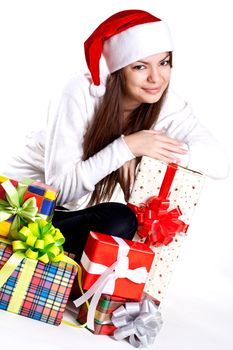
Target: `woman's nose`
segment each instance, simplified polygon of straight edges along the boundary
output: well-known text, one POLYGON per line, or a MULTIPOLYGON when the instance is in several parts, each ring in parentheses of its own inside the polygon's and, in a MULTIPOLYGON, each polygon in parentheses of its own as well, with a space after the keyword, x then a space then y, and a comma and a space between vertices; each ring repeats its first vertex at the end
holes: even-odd
POLYGON ((151 68, 149 72, 147 80, 150 82, 155 83, 159 82, 160 80, 161 82, 162 77, 160 72, 158 68, 151 68))

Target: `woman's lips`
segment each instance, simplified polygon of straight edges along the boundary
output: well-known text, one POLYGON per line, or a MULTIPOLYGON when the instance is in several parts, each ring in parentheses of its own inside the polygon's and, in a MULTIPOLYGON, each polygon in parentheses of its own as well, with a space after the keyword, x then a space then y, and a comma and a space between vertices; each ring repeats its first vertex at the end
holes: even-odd
POLYGON ((160 92, 161 88, 159 87, 157 88, 143 88, 143 89, 145 92, 153 95, 154 94, 158 94, 156 93, 160 92))

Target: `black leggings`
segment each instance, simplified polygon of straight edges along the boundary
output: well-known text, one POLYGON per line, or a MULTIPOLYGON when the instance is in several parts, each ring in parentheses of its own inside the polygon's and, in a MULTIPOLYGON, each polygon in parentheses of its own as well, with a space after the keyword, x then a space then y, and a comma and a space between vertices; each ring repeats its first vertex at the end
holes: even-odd
POLYGON ((53 225, 61 230, 66 239, 64 246, 64 249, 69 252, 73 253, 77 256, 77 260, 80 260, 88 235, 90 230, 101 233, 103 233, 128 239, 132 239, 137 229, 137 220, 134 213, 124 204, 112 202, 102 203, 82 210, 74 211, 67 211, 69 210, 59 211, 56 210, 53 218, 53 225))

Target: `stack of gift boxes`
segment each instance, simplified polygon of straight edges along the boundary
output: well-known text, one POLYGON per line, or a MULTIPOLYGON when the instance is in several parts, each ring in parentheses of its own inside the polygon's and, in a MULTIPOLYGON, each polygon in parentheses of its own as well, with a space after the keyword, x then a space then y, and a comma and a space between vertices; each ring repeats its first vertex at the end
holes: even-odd
MULTIPOLYGON (((80 295, 74 302, 77 309, 77 324, 87 323, 87 328, 96 334, 114 335, 116 339, 129 338, 130 343, 135 346, 151 344, 162 323, 158 308, 166 293, 182 243, 187 238, 187 231, 204 182, 204 175, 173 164, 167 164, 144 156, 140 163, 128 206, 135 212, 139 224, 137 233, 131 241, 96 232, 90 232, 80 264, 82 273, 76 278, 77 264, 59 252, 60 261, 56 260, 56 256, 45 262, 41 257, 41 252, 31 268, 30 263, 33 259, 22 250, 13 250, 20 236, 24 243, 30 239, 23 235, 25 229, 32 226, 31 222, 37 221, 37 216, 49 221, 52 217, 57 195, 57 190, 40 183, 32 183, 24 185, 24 191, 16 181, 10 180, 12 186, 8 187, 9 179, 0 177, 0 237, 0 304, 0 308, 42 321, 58 325, 61 321, 73 283, 79 281, 80 295), (2 271, 12 256, 19 254, 20 261, 13 271, 8 271, 7 279, 2 271), (32 218, 17 208, 29 208, 33 197, 37 209, 32 218), (30 273, 24 293, 19 293, 28 268, 30 273), (16 189, 18 199, 11 193, 12 187, 16 189), (11 205, 15 210, 6 211, 11 205)), ((34 245, 31 250, 35 252, 34 245)))
POLYGON ((58 192, 56 189, 37 182, 28 181, 21 183, 2 176, 0 178, 0 309, 6 310, 14 313, 45 322, 50 324, 59 325, 62 319, 77 269, 69 258, 62 257, 61 250, 59 247, 63 240, 62 235, 50 225, 45 229, 47 219, 48 223, 52 217, 58 192), (42 219, 43 228, 38 227, 36 228, 34 222, 41 222, 42 219), (56 261, 56 252, 60 255, 59 262, 47 262, 52 260, 56 261), (34 234, 30 234, 30 224, 34 234))
MULTIPOLYGON (((138 221, 138 230, 132 242, 126 241, 130 248, 128 255, 129 260, 127 268, 136 270, 144 266, 148 274, 144 283, 143 279, 133 283, 126 275, 121 275, 115 282, 116 289, 110 292, 102 290, 101 297, 97 296, 94 303, 95 313, 93 313, 92 307, 82 304, 86 297, 79 298, 76 305, 80 306, 77 319, 81 323, 87 322, 87 327, 97 334, 123 334, 125 330, 125 324, 115 324, 115 315, 119 309, 124 313, 123 309, 125 305, 129 306, 139 302, 139 306, 146 300, 158 307, 165 296, 182 244, 187 237, 187 232, 205 180, 203 174, 172 164, 167 164, 144 156, 140 163, 128 205, 136 214, 138 221), (122 279, 128 282, 127 287, 123 285, 121 289, 116 288, 122 279), (153 259, 150 267, 152 253, 153 259)), ((109 239, 103 240, 104 236, 91 232, 92 237, 88 241, 81 262, 83 274, 83 288, 89 291, 97 277, 97 270, 93 264, 99 266, 99 277, 106 268, 101 270, 100 265, 110 266, 114 262, 108 257, 110 249, 107 243, 109 239), (99 244, 93 243, 94 238, 99 244)), ((136 313, 136 316, 123 318, 128 324, 130 319, 135 325, 135 319, 140 320, 140 314, 136 313)), ((138 340, 140 336, 134 328, 126 332, 127 336, 134 334, 138 340)), ((159 328, 160 322, 154 323, 154 330, 159 328)), ((158 314, 153 309, 152 314, 159 320, 158 314)), ((119 257, 115 256, 115 261, 120 261, 119 257)), ((94 288, 94 295, 99 293, 95 291, 98 286, 94 288)), ((92 292, 86 295, 91 299, 92 292)), ((145 329, 149 330, 145 324, 145 329)), ((116 244, 120 247, 121 243, 116 244)))

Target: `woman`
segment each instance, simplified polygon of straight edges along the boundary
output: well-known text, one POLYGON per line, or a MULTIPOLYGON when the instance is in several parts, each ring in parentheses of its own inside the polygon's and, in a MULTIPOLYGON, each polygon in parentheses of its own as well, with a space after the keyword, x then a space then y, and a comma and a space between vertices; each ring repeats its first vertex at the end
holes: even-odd
POLYGON ((141 156, 145 155, 167 162, 176 162, 215 178, 224 178, 227 174, 228 168, 224 153, 208 130, 194 117, 188 104, 175 95, 169 86, 172 63, 173 45, 168 27, 163 21, 144 11, 138 10, 127 10, 115 14, 102 23, 85 42, 85 55, 90 74, 74 77, 50 106, 47 130, 35 133, 26 146, 23 153, 12 161, 7 175, 14 177, 29 176, 60 189, 58 204, 62 210, 56 210, 53 220, 55 226, 59 227, 66 237, 66 249, 80 256, 82 252, 89 230, 120 236, 124 238, 132 238, 137 228, 136 218, 127 206, 113 201, 120 198, 127 201, 134 178, 136 166, 141 156), (100 77, 100 58, 103 53, 109 72, 108 77, 100 77))

